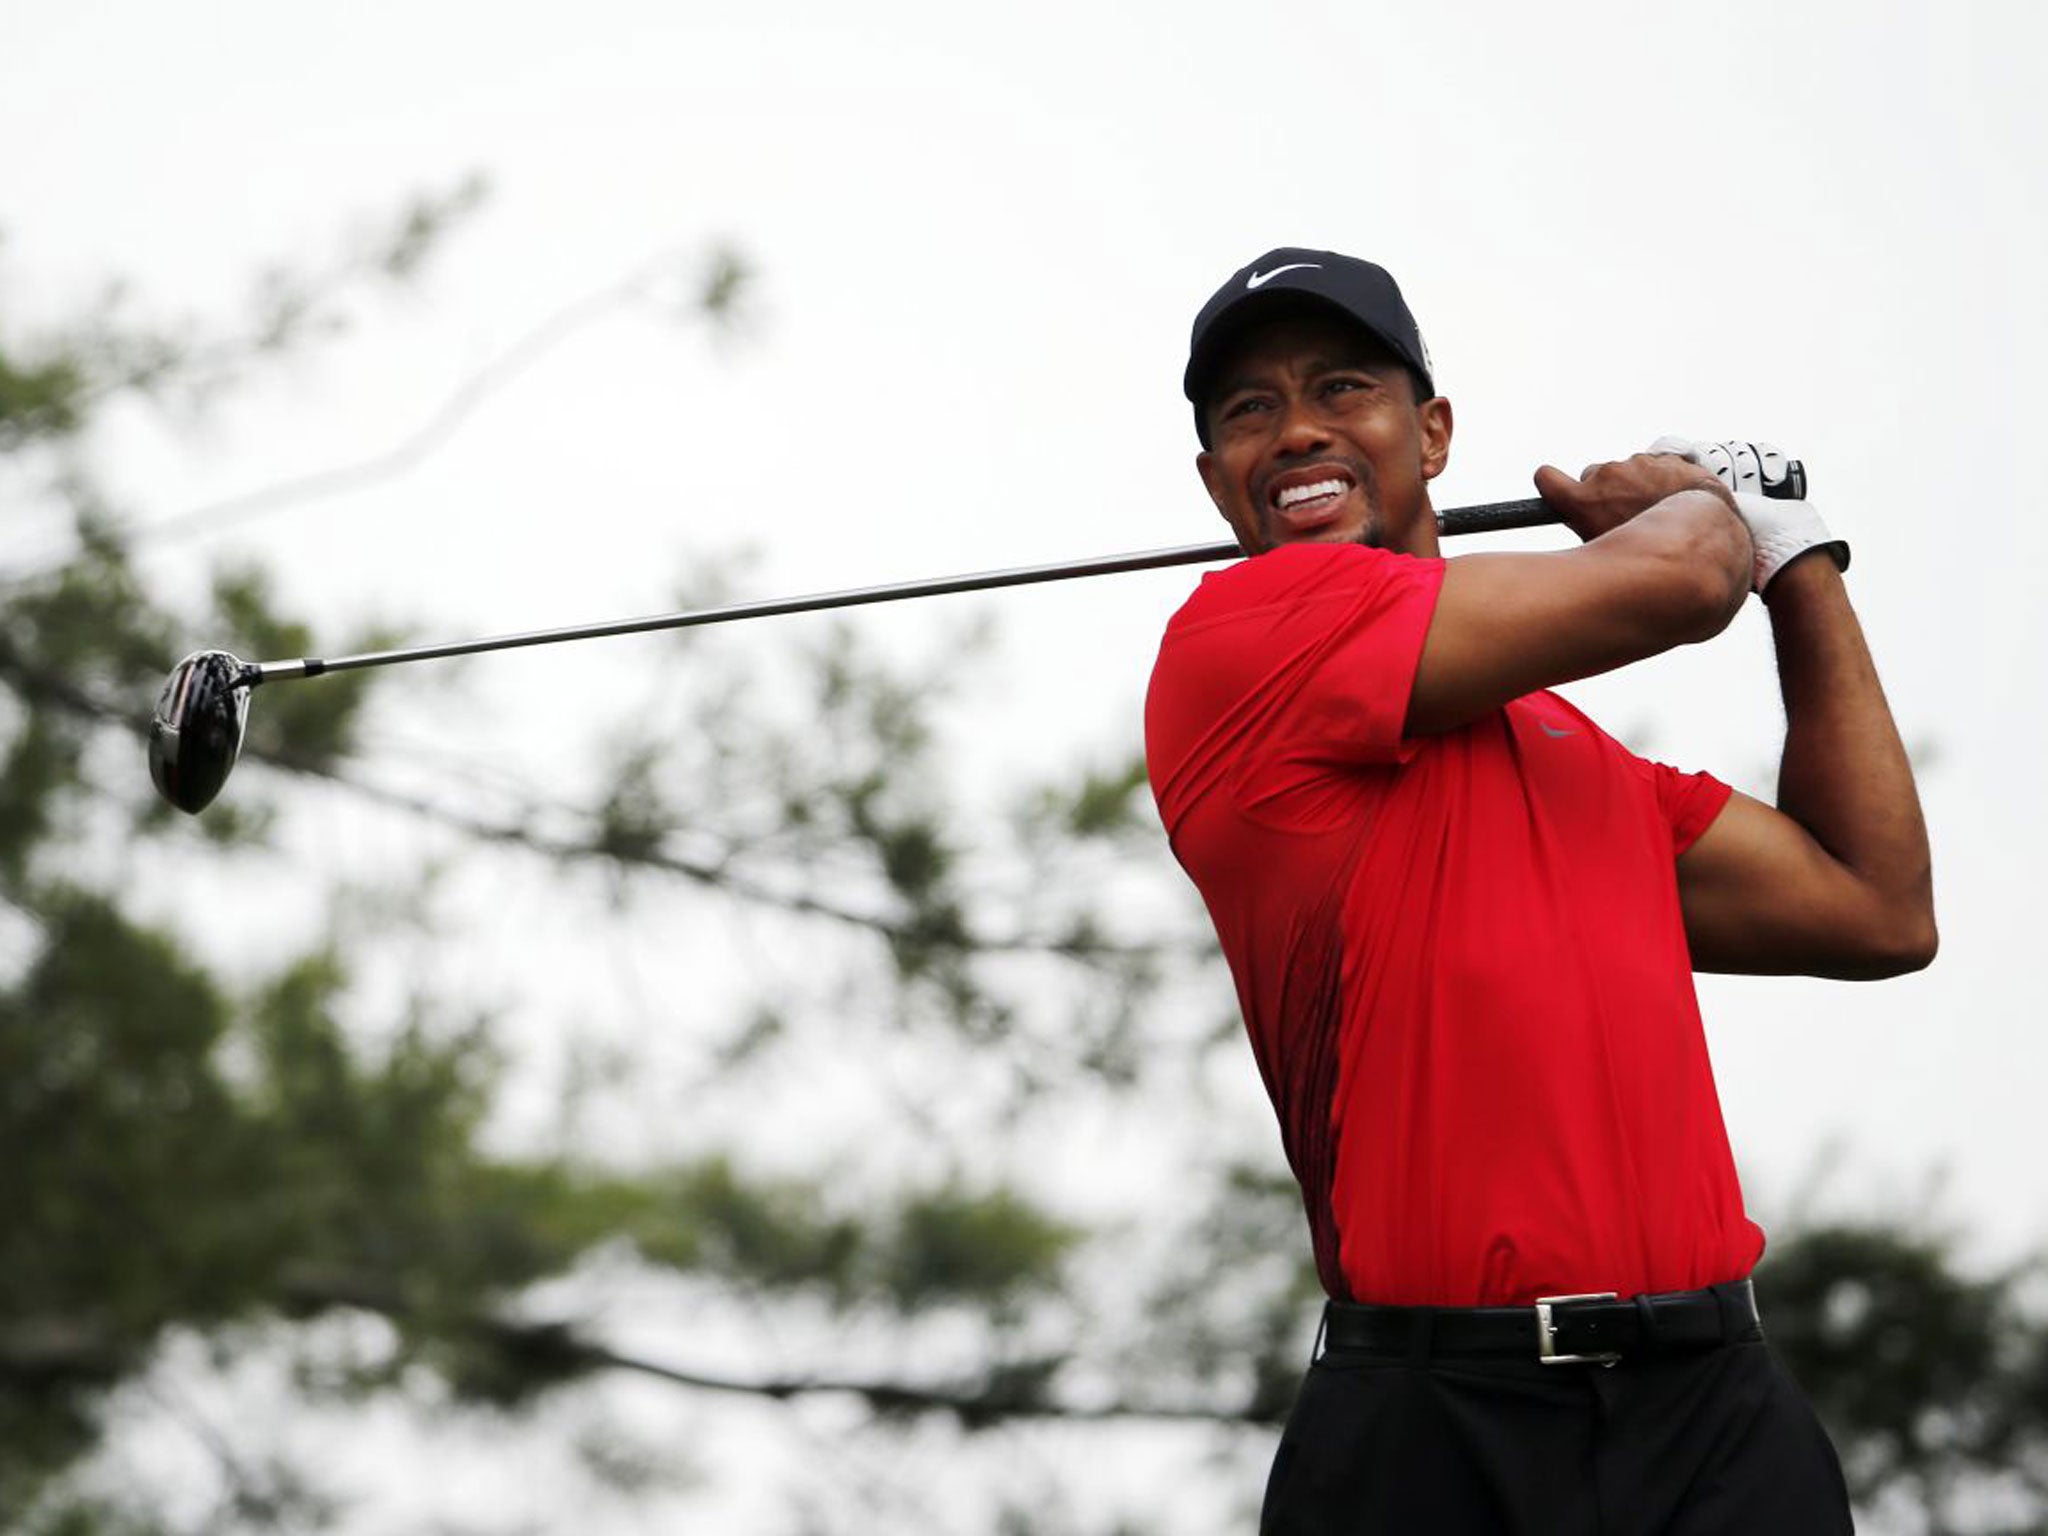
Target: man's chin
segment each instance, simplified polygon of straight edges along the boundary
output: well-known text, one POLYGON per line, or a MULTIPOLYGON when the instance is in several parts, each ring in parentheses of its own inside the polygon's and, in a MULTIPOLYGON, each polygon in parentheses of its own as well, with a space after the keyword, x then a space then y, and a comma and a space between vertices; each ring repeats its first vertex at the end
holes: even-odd
POLYGON ((1382 533, 1377 517, 1360 524, 1338 521, 1309 529, 1268 529, 1266 546, 1269 550, 1289 545, 1304 544, 1354 544, 1370 547, 1381 547, 1382 533))

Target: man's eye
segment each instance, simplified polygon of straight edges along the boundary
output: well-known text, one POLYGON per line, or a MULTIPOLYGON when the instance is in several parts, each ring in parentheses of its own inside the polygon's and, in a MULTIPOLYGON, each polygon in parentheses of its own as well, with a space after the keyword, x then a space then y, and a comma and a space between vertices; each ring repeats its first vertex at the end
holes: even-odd
POLYGON ((1224 406, 1223 419, 1231 419, 1264 408, 1265 402, 1261 397, 1242 397, 1224 406))
POLYGON ((1324 393, 1331 394, 1363 389, 1367 387, 1366 381, 1355 377, 1341 377, 1328 380, 1324 386, 1324 393))

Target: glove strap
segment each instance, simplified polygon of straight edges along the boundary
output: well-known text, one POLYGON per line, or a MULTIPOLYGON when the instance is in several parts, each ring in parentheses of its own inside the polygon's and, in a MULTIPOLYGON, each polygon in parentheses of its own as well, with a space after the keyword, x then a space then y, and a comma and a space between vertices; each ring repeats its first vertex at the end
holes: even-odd
POLYGON ((1849 544, 1832 536, 1817 512, 1806 502, 1769 499, 1740 491, 1733 496, 1738 510, 1751 535, 1754 549, 1753 589, 1761 594, 1785 567, 1813 550, 1825 550, 1835 562, 1838 570, 1847 571, 1850 560, 1849 544))

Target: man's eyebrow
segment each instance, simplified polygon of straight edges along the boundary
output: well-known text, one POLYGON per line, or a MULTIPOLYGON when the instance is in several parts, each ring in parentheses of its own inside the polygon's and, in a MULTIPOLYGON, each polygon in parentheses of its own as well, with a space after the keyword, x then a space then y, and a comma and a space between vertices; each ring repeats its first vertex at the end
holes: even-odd
MULTIPOLYGON (((1379 376, 1399 367, 1399 362, 1375 353, 1352 353, 1339 355, 1327 355, 1312 359, 1305 371, 1312 376, 1336 372, 1364 372, 1379 376)), ((1208 393, 1211 402, 1219 402, 1238 392, 1271 386, 1270 377, 1256 372, 1241 372, 1222 376, 1208 393)))
POLYGON ((1312 374, 1346 371, 1366 372, 1378 375, 1401 365, 1378 353, 1352 353, 1339 357, 1326 357, 1313 360, 1307 370, 1312 374))

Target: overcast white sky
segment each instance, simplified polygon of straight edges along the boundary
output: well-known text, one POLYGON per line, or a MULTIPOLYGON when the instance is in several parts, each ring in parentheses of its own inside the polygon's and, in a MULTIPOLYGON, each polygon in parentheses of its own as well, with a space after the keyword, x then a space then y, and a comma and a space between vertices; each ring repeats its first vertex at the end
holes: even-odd
MULTIPOLYGON (((1807 460, 1818 502, 1857 551, 1851 584, 1907 737, 1935 749, 1926 782, 1946 947, 1929 974, 1872 988, 1760 980, 1702 985, 1731 1131, 1766 1216, 1832 1138, 1849 1143, 1856 1191, 1948 1168, 1951 1196, 1995 1252, 2048 1239, 2040 918, 2044 546, 2035 441, 2048 407, 2042 90, 2048 11, 2029 3, 1640 6, 921 4, 275 4, 80 0, 0 9, 0 212, 10 324, 56 315, 118 274, 150 305, 231 313, 253 268, 277 257, 317 260, 355 218, 481 169, 496 192, 421 291, 344 347, 297 363, 197 445, 125 433, 117 479, 140 521, 385 449, 425 420, 463 376, 557 307, 663 253, 734 239, 759 267, 754 337, 723 349, 632 308, 593 324, 487 404, 430 463, 403 479, 150 556, 157 580, 182 589, 211 555, 246 548, 278 563, 294 599, 335 629, 372 610, 448 637, 659 609, 692 559, 753 548, 753 591, 801 590, 1221 537, 1189 466, 1194 442, 1177 383, 1191 313, 1227 272, 1274 244, 1334 245, 1389 265, 1419 314, 1460 429, 1439 505, 1523 495, 1533 466, 1620 456, 1664 432, 1773 438, 1807 460)), ((999 599, 1005 646, 961 757, 971 775, 1130 745, 1157 631, 1194 578, 1185 571, 999 599)), ((1605 724, 1673 760, 1767 790, 1778 718, 1760 614, 1723 640, 1576 694, 1605 724)), ((506 705, 542 686, 586 686, 590 657, 478 663, 468 680, 506 705)), ((473 709, 447 752, 488 751, 537 776, 560 768, 538 743, 489 736, 473 709)), ((938 618, 874 615, 874 632, 911 646, 938 618)), ((0 564, 48 536, 7 515, 0 564)))

